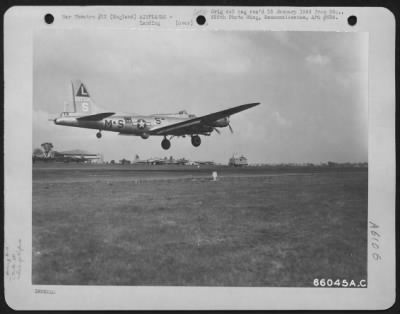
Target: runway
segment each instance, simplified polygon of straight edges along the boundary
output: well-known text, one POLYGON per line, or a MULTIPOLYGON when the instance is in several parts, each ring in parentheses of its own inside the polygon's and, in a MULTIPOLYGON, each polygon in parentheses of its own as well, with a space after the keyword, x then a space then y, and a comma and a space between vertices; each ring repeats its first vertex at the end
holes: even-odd
POLYGON ((34 284, 186 286, 267 286, 312 287, 314 278, 321 277, 360 280, 367 277, 367 225, 368 169, 269 169, 260 167, 232 168, 222 166, 198 168, 153 166, 148 168, 131 166, 122 166, 50 165, 34 165, 32 192, 33 246, 33 264, 32 279, 34 284), (219 173, 217 182, 211 181, 212 170, 219 173))
POLYGON ((239 167, 217 166, 201 166, 155 165, 86 165, 56 164, 38 164, 33 166, 33 181, 36 183, 76 182, 111 181, 131 181, 135 182, 150 181, 189 180, 207 180, 212 178, 212 173, 216 171, 220 180, 229 179, 252 178, 256 179, 259 178, 277 176, 299 176, 312 175, 316 173, 334 173, 338 172, 343 173, 349 172, 353 173, 366 171, 362 169, 352 168, 330 169, 331 168, 290 167, 239 167))

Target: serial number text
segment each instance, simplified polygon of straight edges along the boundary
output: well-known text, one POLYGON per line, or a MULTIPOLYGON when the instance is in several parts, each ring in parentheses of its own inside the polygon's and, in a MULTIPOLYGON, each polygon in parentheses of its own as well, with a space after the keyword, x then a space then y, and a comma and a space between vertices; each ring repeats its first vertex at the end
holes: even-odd
POLYGON ((367 281, 364 279, 357 281, 353 280, 341 279, 333 279, 327 278, 329 279, 321 278, 317 278, 313 280, 313 285, 316 287, 333 287, 354 288, 366 288, 367 286, 367 281))

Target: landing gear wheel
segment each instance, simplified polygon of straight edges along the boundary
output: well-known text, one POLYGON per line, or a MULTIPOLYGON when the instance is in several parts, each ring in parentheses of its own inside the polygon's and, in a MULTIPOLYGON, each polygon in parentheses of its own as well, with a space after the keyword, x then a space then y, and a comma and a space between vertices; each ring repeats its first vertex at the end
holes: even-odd
POLYGON ((168 139, 164 138, 161 143, 161 145, 164 150, 168 150, 170 148, 171 144, 171 143, 168 139))
POLYGON ((100 132, 96 133, 96 137, 100 139, 102 136, 101 132, 99 131, 100 132))
POLYGON ((197 135, 196 136, 192 136, 191 141, 192 145, 195 147, 196 147, 200 146, 201 142, 201 138, 197 135))

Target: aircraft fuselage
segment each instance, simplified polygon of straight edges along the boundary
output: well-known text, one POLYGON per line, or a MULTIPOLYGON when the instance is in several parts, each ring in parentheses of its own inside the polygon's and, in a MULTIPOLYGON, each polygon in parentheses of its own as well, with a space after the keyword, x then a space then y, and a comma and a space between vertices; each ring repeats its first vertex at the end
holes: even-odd
MULTIPOLYGON (((145 138, 152 128, 182 122, 189 119, 185 117, 175 117, 159 115, 155 116, 143 116, 121 115, 117 114, 97 121, 84 121, 77 119, 79 116, 65 114, 53 120, 55 124, 60 125, 108 131, 118 132, 123 135, 132 135, 141 136, 145 138)), ((193 130, 193 134, 204 134, 213 131, 213 126, 200 125, 193 130)), ((177 135, 175 136, 183 135, 179 130, 169 132, 171 135, 177 135)))
POLYGON ((201 143, 201 139, 199 135, 210 135, 214 131, 220 134, 219 128, 229 127, 232 134, 233 132, 230 123, 230 116, 258 105, 260 103, 250 103, 211 113, 198 117, 183 110, 177 113, 169 114, 136 115, 131 113, 105 112, 96 113, 92 112, 92 108, 95 107, 87 89, 80 80, 72 82, 73 102, 73 110, 63 112, 59 117, 51 120, 57 125, 93 129, 98 130, 96 137, 101 139, 102 135, 101 131, 108 131, 117 132, 121 135, 130 135, 139 136, 145 139, 155 135, 164 137, 161 143, 162 148, 167 150, 171 147, 170 139, 176 136, 180 136, 184 137, 187 135, 191 137, 191 142, 194 147, 198 147, 201 143), (166 136, 170 136, 169 140, 166 136))

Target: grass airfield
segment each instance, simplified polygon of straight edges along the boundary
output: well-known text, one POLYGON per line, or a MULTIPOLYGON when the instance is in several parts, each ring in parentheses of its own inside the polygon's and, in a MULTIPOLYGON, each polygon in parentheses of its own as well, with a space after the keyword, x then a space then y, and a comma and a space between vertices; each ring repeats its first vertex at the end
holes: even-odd
POLYGON ((220 166, 195 167, 191 166, 163 166, 42 164, 33 164, 33 263, 32 278, 33 284, 65 285, 216 286, 264 286, 311 287, 315 278, 356 280, 367 279, 367 219, 368 169, 356 168, 331 169, 296 167, 282 169, 257 167, 235 168, 220 166), (211 173, 214 169, 219 173, 218 181, 211 182, 211 173))

